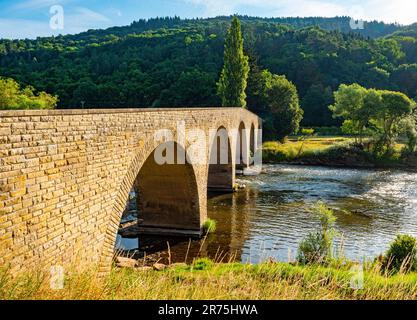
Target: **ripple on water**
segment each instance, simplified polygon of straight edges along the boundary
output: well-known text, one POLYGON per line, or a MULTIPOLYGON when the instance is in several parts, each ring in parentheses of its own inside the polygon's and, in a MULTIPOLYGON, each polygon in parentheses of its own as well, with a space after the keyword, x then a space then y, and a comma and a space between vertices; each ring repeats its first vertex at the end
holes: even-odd
MULTIPOLYGON (((242 261, 258 262, 270 257, 283 261, 294 259, 300 241, 318 226, 317 218, 312 214, 311 209, 317 201, 324 201, 334 209, 337 218, 336 227, 343 237, 337 241, 337 246, 343 246, 345 256, 352 259, 372 258, 384 252, 391 241, 399 232, 417 236, 417 174, 396 171, 378 170, 364 170, 282 165, 267 165, 260 176, 244 177, 238 181, 248 187, 239 193, 211 198, 208 202, 208 216, 218 221, 216 232, 202 243, 197 242, 192 245, 199 253, 214 257, 220 252, 234 254, 242 261)), ((185 238, 185 245, 171 246, 172 258, 185 256, 189 241, 185 238)), ((124 244, 131 247, 137 245, 137 239, 124 244)))
MULTIPOLYGON (((295 253, 301 239, 317 226, 317 222, 309 209, 320 199, 336 210, 337 222, 336 227, 343 236, 344 254, 351 259, 371 258, 385 251, 390 241, 399 233, 407 233, 417 236, 417 174, 383 170, 364 170, 273 165, 267 165, 260 176, 241 179, 248 187, 251 201, 227 203, 226 212, 220 214, 210 210, 210 215, 220 218, 218 223, 231 218, 237 225, 243 220, 241 228, 233 228, 240 232, 230 234, 230 238, 240 238, 241 260, 251 258, 252 262, 267 254, 279 260, 288 260, 288 250, 295 253), (256 208, 255 214, 248 215, 249 208, 256 208), (240 213, 235 218, 231 216, 240 213)), ((213 246, 221 246, 221 243, 213 243, 213 246)), ((243 195, 237 194, 233 198, 238 198, 243 195)), ((338 246, 343 241, 338 240, 338 246)))

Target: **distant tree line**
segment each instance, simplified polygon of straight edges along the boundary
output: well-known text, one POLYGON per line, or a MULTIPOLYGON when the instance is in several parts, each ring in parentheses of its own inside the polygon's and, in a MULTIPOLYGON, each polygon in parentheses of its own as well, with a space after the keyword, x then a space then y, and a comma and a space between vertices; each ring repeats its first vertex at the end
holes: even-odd
MULTIPOLYGON (((23 87, 31 85, 39 92, 46 92, 59 97, 57 108, 159 107, 200 106, 214 106, 223 104, 218 85, 224 65, 224 45, 232 17, 184 20, 175 17, 135 21, 128 27, 116 27, 105 30, 93 30, 76 35, 41 38, 33 40, 0 40, 0 76, 13 78, 23 87)), ((294 120, 301 117, 302 111, 295 107, 297 103, 304 109, 301 126, 328 126, 339 125, 343 122, 338 118, 334 118, 327 106, 335 104, 333 93, 340 85, 356 83, 365 88, 375 88, 401 92, 412 98, 417 96, 417 26, 403 26, 373 22, 367 23, 364 30, 350 30, 348 17, 328 18, 287 18, 265 19, 249 17, 239 17, 244 43, 244 55, 249 57, 249 70, 245 92, 247 107, 266 119, 265 128, 269 128, 274 135, 283 135, 279 131, 283 126, 273 114, 284 110, 275 95, 279 91, 271 89, 279 87, 282 94, 287 94, 287 116, 294 120)), ((295 120, 290 126, 296 130, 295 120)))

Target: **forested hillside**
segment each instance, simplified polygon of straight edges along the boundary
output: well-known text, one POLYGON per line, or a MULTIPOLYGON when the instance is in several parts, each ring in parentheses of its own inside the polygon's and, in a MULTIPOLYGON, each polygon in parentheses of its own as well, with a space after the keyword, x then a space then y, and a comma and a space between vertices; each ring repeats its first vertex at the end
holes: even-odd
MULTIPOLYGON (((32 84, 36 89, 59 96, 58 108, 97 107, 147 107, 208 106, 221 105, 215 89, 223 63, 224 38, 230 22, 230 16, 209 19, 183 20, 176 18, 141 20, 124 27, 116 27, 105 30, 92 30, 81 34, 28 40, 0 40, 0 75, 13 78, 23 85, 32 84)), ((268 19, 240 17, 245 43, 245 52, 249 55, 252 66, 267 69, 275 74, 283 74, 296 85, 304 112, 303 125, 331 125, 335 123, 328 108, 333 102, 333 93, 341 83, 356 83, 369 88, 399 90, 412 97, 417 96, 417 26, 402 27, 375 22, 367 23, 364 30, 350 30, 348 18, 285 18, 268 19)))

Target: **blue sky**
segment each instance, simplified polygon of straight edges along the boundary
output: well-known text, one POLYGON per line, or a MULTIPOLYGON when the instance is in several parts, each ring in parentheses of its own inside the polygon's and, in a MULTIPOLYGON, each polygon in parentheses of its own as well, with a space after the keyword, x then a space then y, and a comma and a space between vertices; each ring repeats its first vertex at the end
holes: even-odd
POLYGON ((72 34, 95 28, 104 28, 117 25, 126 25, 136 19, 160 16, 201 17, 208 17, 220 15, 243 14, 268 17, 291 16, 326 16, 347 15, 366 20, 377 20, 407 24, 417 22, 417 0, 280 0, 122 0, 0 0, 0 38, 34 38, 38 36, 46 36, 54 34, 72 34), (50 22, 56 11, 51 13, 50 8, 55 5, 60 5, 63 10, 63 28, 55 29, 51 28, 50 22))

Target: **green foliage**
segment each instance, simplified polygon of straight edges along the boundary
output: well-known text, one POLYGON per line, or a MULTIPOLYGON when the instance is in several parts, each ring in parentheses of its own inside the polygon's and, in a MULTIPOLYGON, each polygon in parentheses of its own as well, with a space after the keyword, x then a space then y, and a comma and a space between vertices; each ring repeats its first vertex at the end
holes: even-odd
POLYGON ((364 136, 374 135, 373 152, 376 156, 381 156, 386 155, 392 152, 394 145, 400 133, 405 133, 404 130, 410 122, 416 103, 401 92, 397 92, 385 90, 367 89, 357 84, 347 85, 342 84, 335 93, 335 104, 329 107, 335 117, 341 117, 345 119, 342 128, 343 133, 358 136, 361 143, 364 136))
POLYGON ((365 106, 365 97, 367 92, 365 88, 357 84, 348 85, 342 84, 334 94, 335 100, 335 104, 330 106, 329 108, 333 113, 334 117, 341 117, 348 121, 341 126, 344 133, 355 134, 362 137, 365 127, 369 120, 369 118, 364 113, 368 111, 365 106))
MULTIPOLYGON (((60 96, 58 108, 96 108, 210 106, 220 105, 216 83, 223 66, 225 40, 232 17, 221 17, 206 19, 183 19, 173 17, 134 21, 130 26, 108 28, 104 30, 90 30, 81 34, 20 40, 0 40, 0 75, 14 78, 21 84, 31 83, 37 90, 60 96)), ((302 126, 340 126, 342 121, 333 118, 328 106, 334 102, 332 93, 341 83, 357 83, 361 86, 400 91, 411 97, 417 95, 414 64, 417 60, 417 26, 402 27, 398 25, 375 22, 368 22, 363 30, 352 30, 349 26, 350 17, 322 18, 259 18, 239 16, 247 54, 256 59, 260 70, 267 69, 272 73, 283 75, 296 86, 304 113, 302 126)), ((262 104, 255 106, 249 89, 252 80, 248 78, 247 107, 257 113, 262 104)), ((263 125, 264 132, 271 128, 271 135, 275 135, 272 121, 263 125)))
POLYGON ((398 235, 395 240, 391 243, 389 248, 383 259, 383 270, 395 273, 398 272, 406 273, 412 271, 417 271, 417 241, 414 237, 407 235, 398 235))
POLYGON ((257 113, 265 119, 264 128, 264 133, 267 138, 281 140, 293 133, 297 133, 303 116, 303 110, 300 108, 297 90, 294 84, 287 80, 285 76, 274 75, 266 69, 255 74, 251 73, 258 82, 253 81, 251 85, 251 99, 257 107, 257 113))
POLYGON ((417 132, 414 119, 412 119, 407 129, 406 134, 407 138, 407 142, 406 147, 404 151, 407 153, 412 153, 416 151, 417 151, 417 132))
POLYGON ((375 153, 378 154, 384 153, 385 150, 392 150, 394 144, 399 134, 404 132, 405 125, 411 116, 413 111, 416 106, 416 103, 404 94, 399 92, 383 91, 379 91, 381 98, 377 108, 374 107, 373 114, 370 119, 371 124, 375 126, 380 134, 377 141, 375 149, 375 153))
POLYGON ((19 109, 53 109, 56 105, 59 97, 50 95, 43 91, 36 94, 34 88, 30 86, 21 89, 18 83, 12 79, 6 78, 0 78, 0 110, 10 109, 14 110, 19 109))
POLYGON ((320 223, 320 229, 314 232, 309 233, 305 239, 300 243, 297 256, 297 261, 302 264, 325 264, 329 263, 333 256, 332 250, 334 237, 336 233, 334 227, 336 219, 332 210, 327 207, 323 202, 319 202, 314 209, 315 214, 318 216, 320 223))
POLYGON ((217 226, 217 222, 214 220, 209 218, 204 222, 203 227, 203 229, 205 233, 212 233, 216 231, 217 226))
POLYGON ((323 126, 323 124, 334 125, 338 125, 340 121, 336 120, 332 120, 332 118, 330 110, 326 108, 323 108, 323 106, 327 106, 333 103, 333 89, 329 86, 325 87, 322 83, 318 82, 311 85, 303 96, 301 101, 301 105, 304 111, 303 125, 308 126, 323 126))
POLYGON ((241 107, 246 107, 246 95, 245 91, 247 86, 247 81, 249 70, 248 58, 243 51, 243 39, 241 31, 241 24, 237 17, 234 17, 226 38, 224 54, 224 64, 218 84, 218 94, 222 101, 222 106, 241 107))
POLYGON ((316 131, 312 128, 302 128, 301 130, 301 134, 306 136, 310 136, 314 134, 315 132, 316 131))
POLYGON ((340 127, 332 126, 330 127, 325 126, 321 127, 316 127, 312 128, 315 130, 316 135, 321 136, 341 136, 344 134, 341 129, 340 127))
POLYGON ((274 132, 277 136, 279 140, 293 133, 297 133, 299 129, 299 125, 303 116, 303 110, 300 108, 297 90, 294 84, 287 80, 285 76, 272 75, 268 72, 264 71, 266 79, 265 87, 265 91, 263 92, 264 98, 268 107, 269 115, 266 121, 270 120, 274 129, 274 132))
POLYGON ((195 270, 207 270, 213 267, 214 263, 211 259, 207 258, 200 258, 193 262, 192 269, 195 270))

